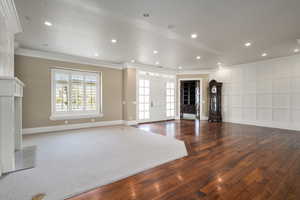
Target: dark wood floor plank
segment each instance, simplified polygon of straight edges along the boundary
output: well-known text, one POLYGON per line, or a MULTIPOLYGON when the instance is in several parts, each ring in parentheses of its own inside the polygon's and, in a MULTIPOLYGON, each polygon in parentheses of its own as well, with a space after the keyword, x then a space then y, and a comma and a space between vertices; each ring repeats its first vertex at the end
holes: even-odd
POLYGON ((224 200, 240 200, 244 199, 248 200, 262 200, 273 199, 288 200, 300 199, 300 132, 227 123, 211 123, 187 120, 175 121, 171 121, 143 124, 137 126, 137 128, 169 137, 172 137, 184 141, 188 152, 188 156, 162 165, 108 185, 103 186, 69 199, 70 200, 158 200, 213 200, 217 199, 224 200))

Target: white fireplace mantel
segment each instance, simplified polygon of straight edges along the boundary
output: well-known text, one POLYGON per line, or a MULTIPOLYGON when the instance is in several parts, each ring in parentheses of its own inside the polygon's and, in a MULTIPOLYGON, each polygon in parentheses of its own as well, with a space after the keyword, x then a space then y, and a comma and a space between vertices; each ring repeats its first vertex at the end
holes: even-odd
POLYGON ((0 60, 0 174, 12 171, 15 169, 15 150, 21 147, 21 132, 20 128, 22 123, 22 104, 23 88, 24 84, 18 79, 14 77, 14 46, 15 34, 22 32, 22 29, 16 8, 13 0, 0 0, 0 39, 1 43, 0 60))
POLYGON ((15 151, 22 149, 22 105, 23 89, 24 85, 18 78, 4 77, 0 77, 0 141, 1 167, 2 173, 10 172, 15 170, 15 151))
POLYGON ((15 78, 11 77, 1 77, 0 75, 0 96, 10 96, 19 97, 23 97, 23 91, 24 83, 21 81, 16 77, 15 78))

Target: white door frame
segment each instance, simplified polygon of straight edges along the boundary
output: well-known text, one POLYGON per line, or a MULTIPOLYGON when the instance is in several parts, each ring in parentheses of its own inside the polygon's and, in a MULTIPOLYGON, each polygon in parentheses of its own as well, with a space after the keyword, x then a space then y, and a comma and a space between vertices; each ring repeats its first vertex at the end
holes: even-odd
POLYGON ((178 78, 177 87, 177 91, 178 89, 177 95, 178 93, 177 102, 178 102, 177 105, 177 112, 176 119, 180 119, 180 113, 181 97, 180 99, 181 95, 181 90, 180 92, 181 85, 181 81, 200 81, 200 121, 203 116, 202 114, 203 108, 202 109, 203 105, 202 106, 203 102, 203 78, 180 78, 179 80, 178 78))
MULTIPOLYGON (((136 122, 139 123, 156 122, 151 120, 151 111, 150 114, 150 118, 146 120, 140 120, 139 117, 139 84, 140 75, 139 72, 142 71, 148 73, 157 73, 161 75, 168 75, 167 73, 155 72, 144 70, 137 70, 136 73, 136 122)), ((176 102, 176 92, 177 84, 176 77, 174 74, 174 78, 170 78, 171 81, 174 82, 175 86, 175 116, 171 118, 166 117, 165 121, 166 120, 176 119, 177 112, 176 107, 177 109, 176 102)), ((151 93, 151 85, 150 87, 150 95, 151 93)), ((151 95, 150 97, 150 104, 151 102, 151 95)), ((151 80, 151 78, 148 79, 151 80)), ((167 80, 169 79, 164 79, 167 80)))

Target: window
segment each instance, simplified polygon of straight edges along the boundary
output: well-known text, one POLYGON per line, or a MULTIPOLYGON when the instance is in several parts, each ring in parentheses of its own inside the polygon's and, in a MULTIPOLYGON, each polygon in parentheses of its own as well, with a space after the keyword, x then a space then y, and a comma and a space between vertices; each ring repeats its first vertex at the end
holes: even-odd
POLYGON ((52 69, 51 75, 52 81, 52 114, 50 119, 55 120, 87 118, 97 117, 101 117, 100 84, 100 73, 94 72, 88 72, 72 70, 56 69, 52 69))
POLYGON ((150 119, 150 81, 148 80, 139 80, 139 120, 145 120, 150 119))
POLYGON ((166 116, 169 117, 174 117, 175 115, 175 86, 174 82, 167 82, 166 91, 166 116))

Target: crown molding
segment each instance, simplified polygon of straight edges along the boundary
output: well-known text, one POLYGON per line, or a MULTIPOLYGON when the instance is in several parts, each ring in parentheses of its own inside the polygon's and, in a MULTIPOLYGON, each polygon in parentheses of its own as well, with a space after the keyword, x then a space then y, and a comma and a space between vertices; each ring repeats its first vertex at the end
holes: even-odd
POLYGON ((157 72, 164 73, 173 74, 175 75, 177 71, 175 69, 167 68, 160 66, 151 65, 139 63, 125 63, 124 65, 124 69, 132 68, 140 70, 143 70, 151 72, 157 72))
POLYGON ((29 49, 25 48, 19 48, 15 50, 15 55, 25 56, 29 57, 40 58, 59 61, 66 62, 89 65, 93 66, 110 68, 122 70, 123 69, 133 68, 135 69, 148 71, 152 72, 156 72, 172 74, 204 74, 208 74, 212 73, 215 69, 192 70, 179 71, 179 72, 175 69, 160 67, 162 66, 157 66, 139 63, 117 63, 109 61, 106 61, 89 58, 71 55, 60 53, 29 49))
POLYGON ((93 66, 110 68, 122 70, 124 68, 124 64, 122 63, 117 63, 106 61, 88 58, 77 56, 69 55, 60 53, 50 52, 38 50, 27 49, 23 48, 20 48, 15 51, 15 55, 18 55, 32 57, 53 60, 65 62, 69 62, 73 63, 89 65, 93 66))
POLYGON ((205 69, 201 70, 186 70, 175 73, 178 75, 194 74, 209 74, 214 72, 216 70, 214 69, 205 69))
POLYGON ((13 34, 15 34, 21 32, 22 32, 22 28, 18 15, 15 5, 13 0, 0 0, 0 15, 2 15, 4 17, 10 32, 13 34))

